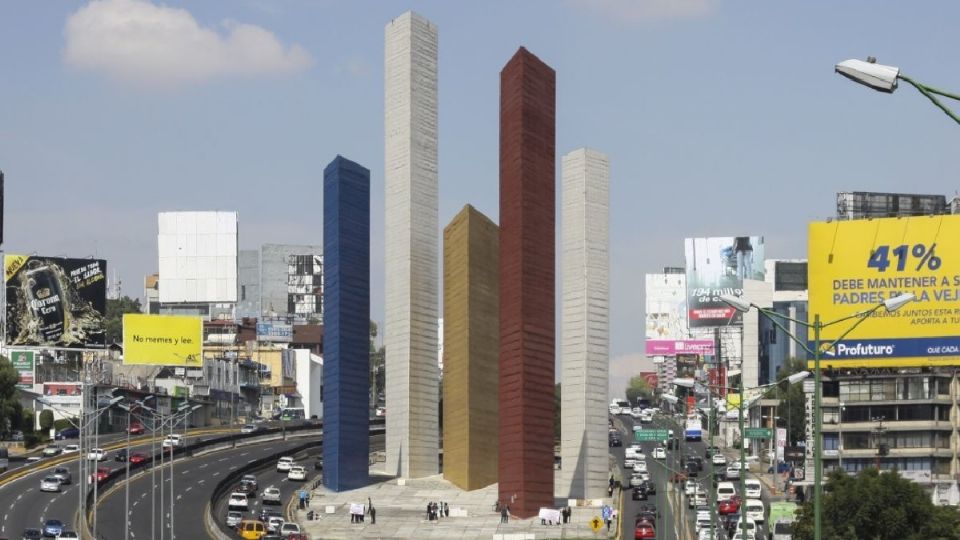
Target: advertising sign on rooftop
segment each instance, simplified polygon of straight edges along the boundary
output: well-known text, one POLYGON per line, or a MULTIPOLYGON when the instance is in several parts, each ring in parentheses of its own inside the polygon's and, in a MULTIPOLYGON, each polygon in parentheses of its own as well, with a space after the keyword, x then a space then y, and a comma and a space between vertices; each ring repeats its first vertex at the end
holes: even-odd
POLYGON ((742 323, 741 313, 719 300, 721 295, 742 296, 744 279, 764 280, 764 239, 758 236, 685 238, 686 282, 688 324, 691 329, 742 323))
POLYGON ((11 362, 14 369, 18 372, 19 376, 17 387, 23 389, 32 389, 35 381, 35 355, 34 351, 28 351, 16 350, 9 353, 11 362))
POLYGON ((871 367, 954 365, 960 363, 960 258, 960 216, 954 215, 929 216, 811 223, 809 227, 809 310, 811 318, 818 314, 823 322, 827 323, 875 308, 886 300, 905 294, 913 294, 917 299, 892 312, 880 307, 866 320, 853 319, 823 328, 821 339, 826 342, 837 339, 855 323, 860 322, 859 326, 823 354, 820 366, 871 367))
POLYGON ((202 321, 200 317, 133 314, 124 314, 123 319, 123 334, 124 354, 123 361, 125 365, 159 365, 197 367, 202 366, 202 321))
POLYGON ((8 346, 72 348, 103 347, 105 343, 104 318, 106 307, 106 261, 95 259, 72 259, 52 257, 13 255, 8 254, 4 257, 6 293, 6 333, 8 346))

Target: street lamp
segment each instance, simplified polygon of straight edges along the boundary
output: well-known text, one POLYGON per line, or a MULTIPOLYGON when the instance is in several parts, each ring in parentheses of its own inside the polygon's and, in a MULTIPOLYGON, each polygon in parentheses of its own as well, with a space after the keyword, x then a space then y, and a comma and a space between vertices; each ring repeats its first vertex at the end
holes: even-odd
POLYGON ((822 540, 822 415, 821 410, 822 392, 820 360, 822 354, 831 350, 848 335, 880 308, 884 308, 889 312, 895 311, 915 299, 915 294, 908 293, 899 295, 878 303, 869 309, 825 323, 821 321, 819 314, 815 314, 813 323, 796 319, 769 309, 763 308, 741 297, 721 294, 720 299, 728 305, 741 312, 746 312, 754 308, 814 358, 814 462, 815 468, 814 491, 814 540, 822 540), (828 342, 824 348, 821 343, 821 333, 823 329, 851 319, 856 319, 855 323, 833 340, 828 342), (812 349, 803 341, 790 332, 781 321, 788 321, 809 328, 814 330, 814 345, 812 349))
POLYGON ((119 407, 127 412, 126 456, 125 463, 125 502, 124 525, 124 539, 129 540, 130 501, 129 497, 130 475, 130 446, 131 424, 131 416, 135 407, 143 407, 147 401, 154 399, 154 395, 149 395, 141 399, 128 404, 118 404, 119 407))
POLYGON ((960 96, 937 89, 916 81, 900 73, 900 69, 896 67, 877 64, 875 57, 868 57, 867 61, 852 59, 841 62, 835 66, 835 72, 853 81, 881 92, 892 93, 898 88, 898 80, 902 80, 913 86, 946 114, 960 125, 960 117, 939 101, 936 96, 940 96, 960 101, 960 96))

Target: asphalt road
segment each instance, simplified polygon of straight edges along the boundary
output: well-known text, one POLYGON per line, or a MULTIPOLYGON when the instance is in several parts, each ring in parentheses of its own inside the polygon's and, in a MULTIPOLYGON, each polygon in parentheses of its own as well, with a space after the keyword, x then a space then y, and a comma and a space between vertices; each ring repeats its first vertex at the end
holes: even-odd
MULTIPOLYGON (((25 476, 0 486, 0 535, 13 537, 22 533, 25 528, 38 528, 48 519, 59 519, 67 524, 68 530, 73 528, 72 524, 78 505, 79 461, 75 458, 67 462, 56 466, 64 466, 71 471, 72 483, 63 487, 61 493, 48 493, 40 492, 39 488, 42 478, 52 473, 54 466, 41 467, 25 476)), ((99 466, 115 469, 124 467, 126 463, 114 461, 115 450, 108 453, 106 461, 100 462, 99 466)), ((115 435, 101 437, 97 444, 102 446, 125 439, 125 435, 115 435)), ((151 444, 148 438, 145 444, 132 445, 131 452, 144 451, 149 454, 151 444)), ((224 434, 210 434, 197 437, 188 437, 187 444, 202 440, 222 436, 224 434)), ((76 440, 57 441, 62 444, 72 444, 76 440)), ((159 449, 161 438, 158 437, 156 444, 159 449)), ((49 462, 55 458, 46 458, 49 462)))

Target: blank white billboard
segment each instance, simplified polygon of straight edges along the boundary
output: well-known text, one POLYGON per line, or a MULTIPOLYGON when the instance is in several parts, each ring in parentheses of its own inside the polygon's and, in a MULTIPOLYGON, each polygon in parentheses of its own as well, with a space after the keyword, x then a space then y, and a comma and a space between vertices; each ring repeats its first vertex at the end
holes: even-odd
POLYGON ((161 303, 184 303, 237 302, 237 235, 238 213, 232 212, 203 211, 199 212, 163 212, 158 215, 158 244, 160 280, 159 293, 161 303))

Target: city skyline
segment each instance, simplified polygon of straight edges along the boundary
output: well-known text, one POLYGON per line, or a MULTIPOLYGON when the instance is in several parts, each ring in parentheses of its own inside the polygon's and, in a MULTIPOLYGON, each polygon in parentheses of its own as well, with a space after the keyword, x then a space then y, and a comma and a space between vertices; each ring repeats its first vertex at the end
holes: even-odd
MULTIPOLYGON (((7 250, 106 258, 124 281, 124 294, 142 297, 142 277, 156 271, 156 213, 163 210, 216 208, 239 211, 241 250, 267 242, 319 244, 320 216, 308 214, 320 201, 320 156, 342 153, 370 166, 372 179, 371 316, 383 322, 383 232, 382 79, 378 76, 383 24, 410 7, 446 29, 441 46, 440 224, 469 202, 496 221, 496 76, 503 59, 520 44, 527 45, 558 70, 558 150, 561 155, 581 145, 602 148, 612 157, 615 187, 611 197, 611 375, 623 379, 640 369, 643 273, 681 264, 684 236, 763 234, 771 258, 805 256, 806 222, 833 214, 833 192, 844 190, 909 191, 954 194, 949 158, 954 126, 909 87, 890 96, 873 93, 833 74, 834 62, 872 54, 937 87, 960 88, 949 57, 950 30, 943 25, 960 7, 946 2, 926 12, 893 5, 814 6, 739 6, 705 0, 686 10, 609 0, 605 2, 528 3, 500 25, 495 40, 486 31, 498 10, 421 1, 402 6, 382 2, 362 10, 345 4, 266 6, 258 2, 171 4, 228 55, 229 63, 193 65, 187 74, 160 57, 137 68, 89 62, 98 11, 74 4, 6 3, 0 10, 0 60, 12 74, 0 88, 0 166, 7 175, 7 250), (231 46, 244 36, 225 20, 263 28, 279 47, 275 55, 254 66, 231 46), (347 27, 357 42, 344 46, 333 30, 347 27), (354 114, 358 121, 344 130, 324 129, 354 114), (34 186, 43 186, 56 197, 32 197, 34 186), (806 28, 816 23, 818 40, 811 44, 806 28)), ((140 2, 95 3, 100 15, 115 4, 139 6, 144 17, 167 17, 174 10, 140 2)))

